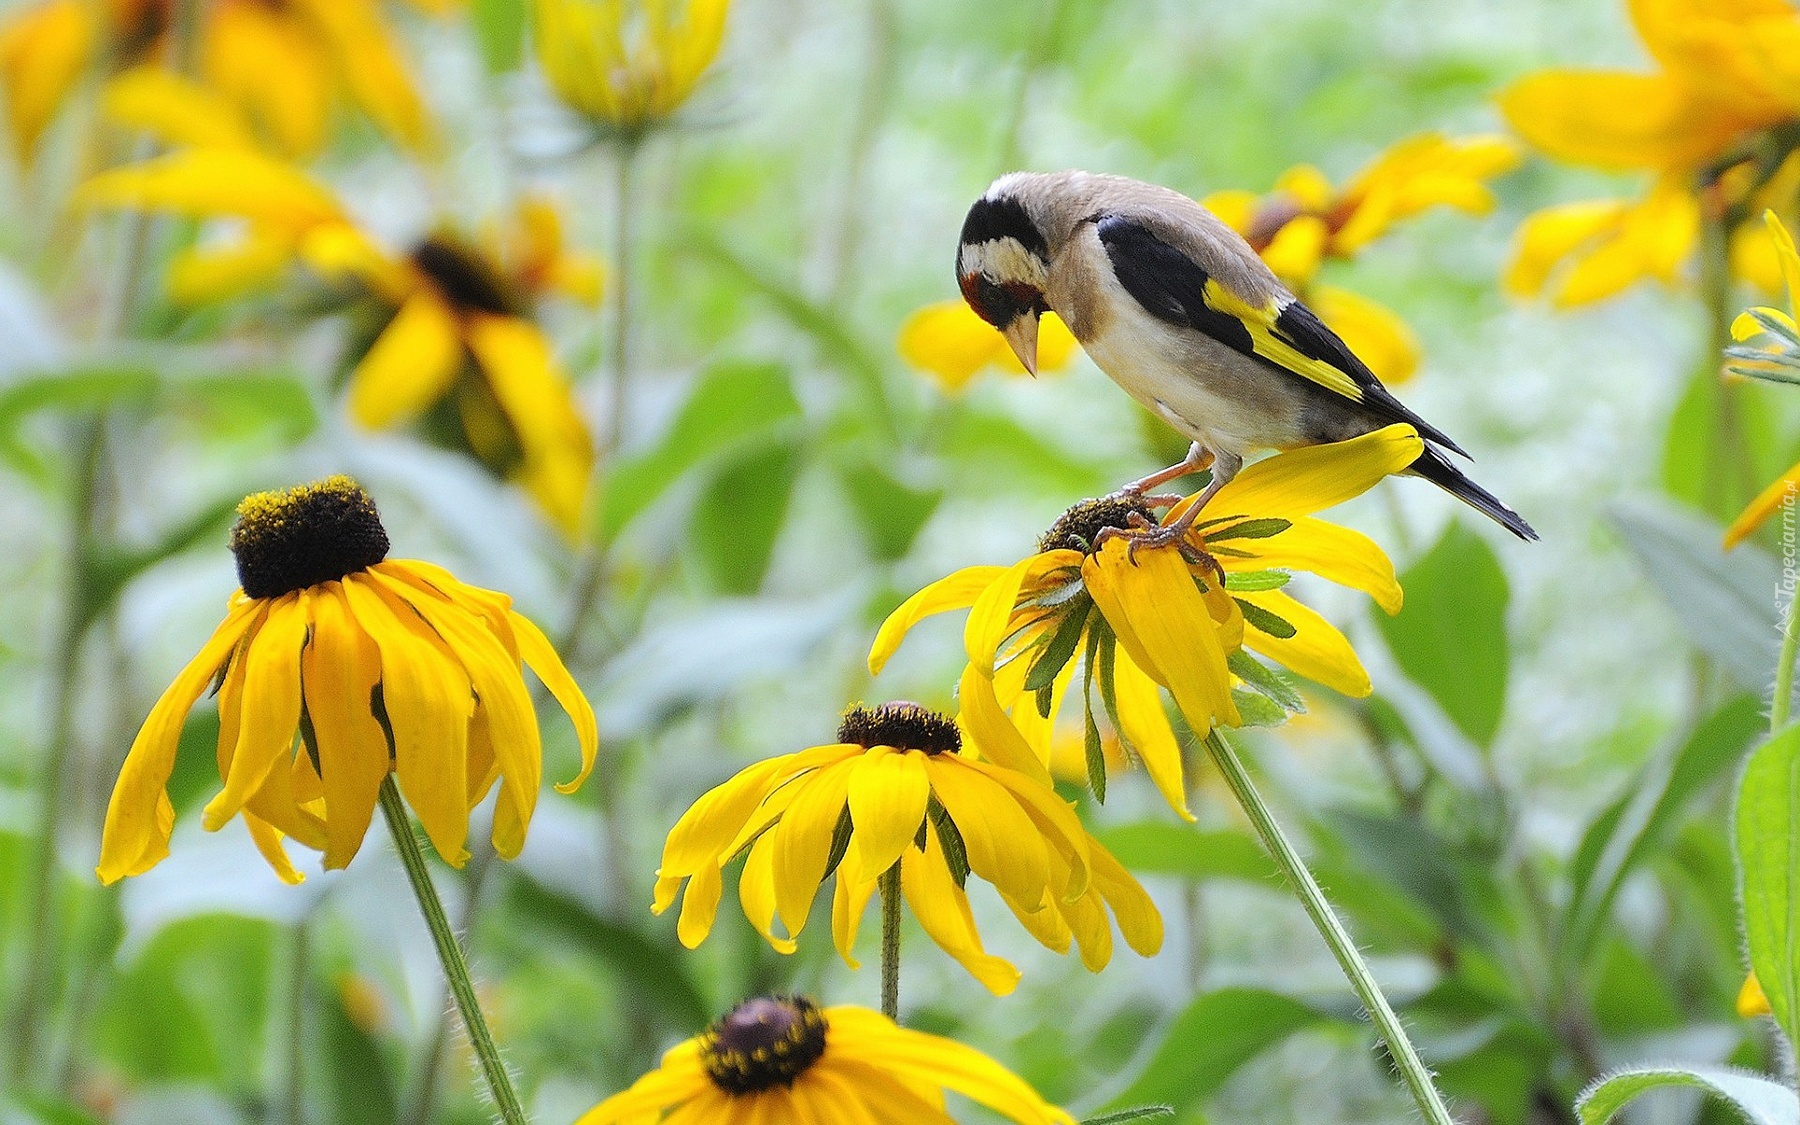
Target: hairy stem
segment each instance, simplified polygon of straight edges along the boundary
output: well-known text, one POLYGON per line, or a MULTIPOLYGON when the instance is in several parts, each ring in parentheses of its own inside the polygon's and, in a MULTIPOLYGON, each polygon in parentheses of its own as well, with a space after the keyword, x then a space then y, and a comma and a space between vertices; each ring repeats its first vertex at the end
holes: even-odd
POLYGON ((1783 636, 1776 669, 1770 711, 1772 735, 1787 725, 1791 715, 1796 656, 1800 654, 1800 590, 1789 590, 1788 595, 1788 606, 1783 628, 1783 636))
POLYGON ((1391 1059, 1424 1119, 1432 1125, 1456 1125, 1401 1023, 1318 884, 1258 793, 1236 752, 1216 729, 1204 739, 1209 753, 1270 854, 1298 896, 1304 909, 1326 942, 1385 1043, 1391 1059))
POLYGON ((891 1019, 898 1021, 900 961, 901 903, 901 860, 897 860, 879 879, 879 886, 882 909, 882 1012, 891 1019))
POLYGON ((381 785, 380 805, 409 880, 435 944, 451 992, 454 997, 499 1116, 504 1125, 526 1125, 527 1118, 480 1007, 464 955, 431 880, 426 861, 391 773, 381 785))

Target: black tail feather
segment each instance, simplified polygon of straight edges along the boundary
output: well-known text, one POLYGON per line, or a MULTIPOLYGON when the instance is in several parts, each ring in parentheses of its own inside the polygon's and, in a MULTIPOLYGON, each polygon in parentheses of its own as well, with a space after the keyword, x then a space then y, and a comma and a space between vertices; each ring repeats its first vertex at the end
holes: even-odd
POLYGON ((1523 540, 1532 541, 1540 537, 1524 519, 1446 460, 1437 450, 1428 447, 1407 469, 1408 473, 1425 478, 1487 516, 1523 540))

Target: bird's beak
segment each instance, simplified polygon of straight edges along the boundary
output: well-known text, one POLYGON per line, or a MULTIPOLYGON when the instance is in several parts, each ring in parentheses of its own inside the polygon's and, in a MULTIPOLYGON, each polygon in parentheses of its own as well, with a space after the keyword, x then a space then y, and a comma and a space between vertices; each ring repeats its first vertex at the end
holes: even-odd
POLYGON ((1034 377, 1036 373, 1039 314, 1031 312, 1016 316, 1003 331, 1004 336, 1026 371, 1034 377))

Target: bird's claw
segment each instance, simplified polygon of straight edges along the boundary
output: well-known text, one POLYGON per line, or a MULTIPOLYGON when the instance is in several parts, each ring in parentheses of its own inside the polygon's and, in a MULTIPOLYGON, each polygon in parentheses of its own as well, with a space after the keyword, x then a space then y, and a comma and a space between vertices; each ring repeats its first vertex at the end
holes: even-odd
POLYGON ((1144 505, 1153 508, 1166 508, 1181 502, 1186 497, 1176 494, 1150 494, 1137 490, 1128 485, 1107 495, 1104 499, 1119 502, 1144 505))
POLYGON ((1094 547, 1097 552, 1108 540, 1119 539, 1127 543, 1127 560, 1135 566, 1137 552, 1142 549, 1158 549, 1173 546, 1190 565, 1203 567, 1215 575, 1222 589, 1227 575, 1216 557, 1195 543, 1188 534, 1191 528, 1184 520, 1161 526, 1138 512, 1128 515, 1129 528, 1110 527, 1102 529, 1096 537, 1094 547))

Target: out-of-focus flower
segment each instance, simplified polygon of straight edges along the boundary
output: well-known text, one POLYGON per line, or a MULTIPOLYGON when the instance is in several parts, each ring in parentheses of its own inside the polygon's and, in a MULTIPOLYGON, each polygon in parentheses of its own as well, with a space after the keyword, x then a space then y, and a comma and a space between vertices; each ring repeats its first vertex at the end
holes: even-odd
MULTIPOLYGON (((200 7, 197 81, 227 103, 264 147, 288 157, 311 156, 324 146, 334 105, 346 99, 386 133, 413 150, 425 150, 433 142, 431 125, 398 46, 375 0, 218 0, 200 7)), ((16 151, 27 161, 34 156, 42 134, 85 70, 95 66, 115 74, 168 61, 172 0, 50 0, 22 11, 0 33, 0 84, 5 87, 16 151)))
POLYGON ((186 300, 213 299, 269 283, 296 259, 328 279, 355 281, 390 317, 349 375, 349 406, 358 423, 386 429, 441 410, 437 432, 457 434, 489 470, 524 487, 563 532, 573 538, 581 532, 595 456, 591 436, 549 340, 533 319, 536 298, 561 290, 588 303, 598 298, 599 267, 564 248, 554 211, 541 201, 524 204, 514 235, 492 250, 447 231, 428 235, 403 256, 391 256, 358 227, 328 188, 288 165, 246 149, 196 148, 99 175, 82 189, 88 203, 246 221, 237 243, 188 251, 172 264, 170 288, 186 300))
POLYGON ((1755 974, 1751 973, 1746 978, 1736 999, 1735 1006, 1737 1014, 1742 1018, 1747 1019, 1770 1015, 1772 1011, 1769 1001, 1755 974))
POLYGON ((1772 158, 1756 150, 1769 131, 1800 118, 1800 13, 1784 0, 1630 0, 1633 23, 1657 65, 1655 73, 1568 69, 1544 70, 1512 84, 1498 99, 1507 122, 1528 144, 1556 160, 1608 170, 1646 172, 1654 176, 1652 190, 1640 201, 1608 199, 1552 207, 1535 215, 1522 227, 1507 285, 1527 297, 1547 292, 1554 304, 1565 307, 1601 300, 1646 277, 1671 281, 1695 245, 1703 205, 1732 224, 1767 207, 1792 208, 1795 175, 1781 176, 1785 147, 1772 158), (1768 188, 1786 183, 1785 199, 1771 198, 1768 188))
POLYGON ((632 135, 673 115, 690 97, 721 46, 730 0, 536 0, 535 46, 538 62, 552 90, 565 105, 597 126, 632 135))
POLYGON ((593 712, 545 636, 499 593, 465 585, 437 566, 414 560, 387 561, 388 540, 371 499, 353 480, 340 476, 288 490, 253 494, 242 503, 231 538, 242 588, 231 598, 226 619, 155 704, 126 757, 108 808, 97 874, 107 883, 146 871, 167 855, 175 814, 166 791, 186 713, 210 684, 216 688, 220 710, 218 759, 223 788, 204 808, 203 825, 211 832, 241 813, 260 851, 284 881, 300 881, 281 841, 286 836, 321 852, 326 869, 344 868, 360 848, 383 783, 391 772, 440 856, 453 865, 464 863, 470 810, 500 781, 492 843, 503 858, 518 855, 537 800, 542 770, 539 730, 522 669, 529 665, 573 720, 582 750, 582 772, 560 791, 576 789, 592 767, 598 741, 593 712))
POLYGON ((880 1013, 848 1005, 822 1009, 802 996, 766 996, 744 1000, 700 1035, 669 1049, 658 1068, 580 1117, 575 1125, 653 1125, 658 1121, 712 1125, 785 1125, 790 1122, 845 1123, 905 1122, 909 1125, 956 1125, 944 1110, 944 1091, 953 1091, 1020 1125, 1075 1125, 1070 1115, 1045 1102, 1023 1081, 985 1055, 955 1041, 899 1027, 880 1013))
POLYGON ((1482 136, 1453 140, 1434 132, 1409 136, 1390 147, 1338 189, 1319 170, 1311 165, 1299 165, 1282 174, 1266 197, 1247 191, 1221 191, 1201 202, 1247 239, 1275 273, 1387 383, 1401 382, 1415 373, 1420 358, 1417 340, 1399 316, 1366 297, 1316 282, 1325 259, 1350 259, 1396 224, 1440 205, 1477 215, 1488 213, 1495 203, 1486 182, 1516 167, 1520 159, 1515 145, 1500 137, 1482 136))
MULTIPOLYGON (((926 306, 911 313, 901 326, 896 344, 900 355, 910 365, 928 374, 945 392, 960 393, 981 371, 995 366, 1016 377, 1027 373, 1001 333, 985 322, 960 298, 926 306)), ((1039 372, 1059 370, 1068 364, 1077 346, 1074 336, 1053 312, 1041 317, 1038 341, 1039 372)))
MULTIPOLYGON (((1352 646, 1335 627, 1282 589, 1293 571, 1306 571, 1370 594, 1387 613, 1398 612, 1403 598, 1390 561, 1375 543, 1355 531, 1314 518, 1312 513, 1353 498, 1418 457, 1422 443, 1411 427, 1393 426, 1353 440, 1281 453, 1247 468, 1213 498, 1185 544, 1132 552, 1127 541, 1103 532, 1154 524, 1149 507, 1116 497, 1084 502, 1067 511, 1041 539, 1039 552, 1013 565, 968 567, 921 589, 888 616, 871 647, 869 668, 878 674, 916 622, 947 610, 969 608, 964 637, 969 661, 958 694, 966 715, 1006 709, 1039 763, 1048 762, 1059 710, 1076 682, 1086 722, 1090 781, 1103 797, 1106 768, 1093 697, 1099 695, 1104 716, 1173 809, 1190 820, 1180 747, 1158 690, 1168 690, 1194 733, 1203 735, 1215 726, 1275 722, 1303 707, 1292 685, 1243 647, 1348 696, 1368 695, 1371 683, 1352 646)), ((1164 523, 1178 519, 1191 497, 1165 514, 1164 523)))
POLYGON ((883 874, 897 866, 905 901, 932 939, 994 994, 1010 994, 1020 976, 1015 966, 984 951, 963 887, 971 873, 991 883, 1033 936, 1051 948, 1066 952, 1073 937, 1088 968, 1098 972, 1111 958, 1109 907, 1130 947, 1148 956, 1162 944, 1161 918, 1140 885, 1085 831, 1071 809, 1045 781, 1009 766, 1040 766, 1015 729, 996 711, 963 713, 965 732, 987 761, 968 752, 956 721, 914 704, 888 704, 875 709, 854 708, 846 714, 837 742, 755 764, 701 797, 670 831, 658 873, 654 909, 660 915, 683 893, 678 936, 691 949, 706 939, 722 893, 722 868, 746 852, 738 893, 747 918, 777 950, 792 952, 821 882, 836 875, 832 930, 839 952, 850 965, 861 917, 883 874), (788 937, 775 932, 778 918, 788 937))
MULTIPOLYGON (((1790 312, 1770 307, 1755 307, 1739 315, 1730 328, 1737 345, 1727 349, 1728 370, 1736 375, 1790 385, 1800 384, 1800 327, 1793 314, 1800 311, 1800 257, 1791 234, 1772 211, 1765 213, 1766 226, 1780 272, 1785 280, 1790 312), (1753 346, 1744 342, 1761 339, 1753 346)), ((1800 463, 1780 475, 1751 502, 1726 530, 1723 546, 1729 551, 1783 507, 1792 507, 1800 493, 1800 463)))

